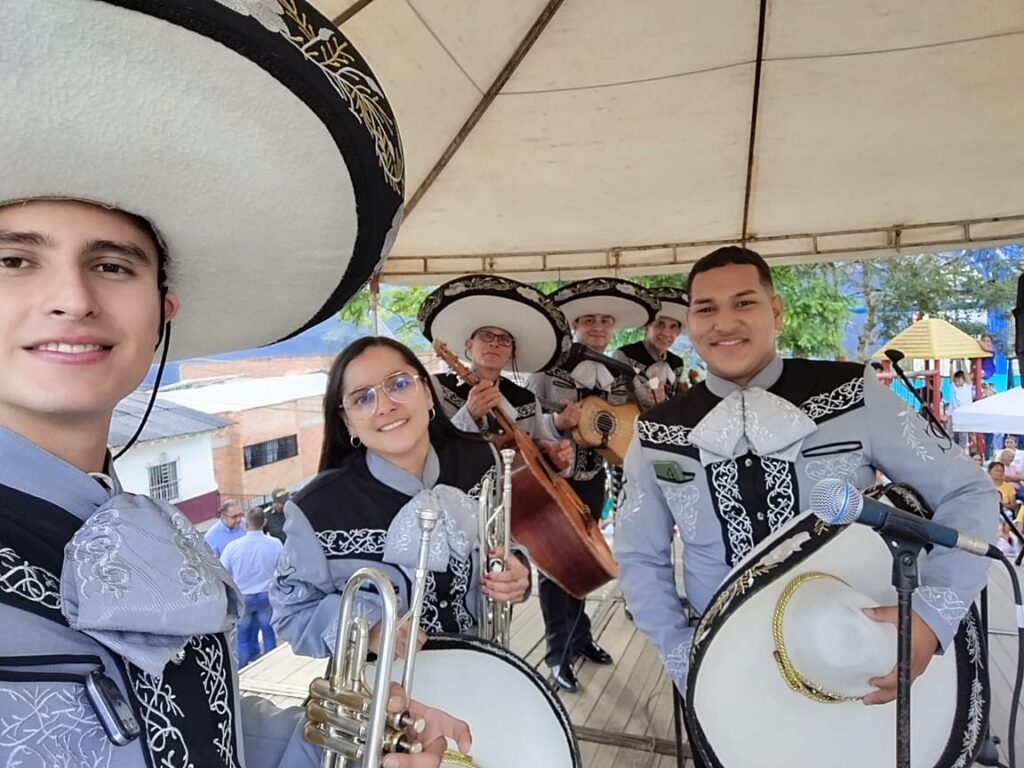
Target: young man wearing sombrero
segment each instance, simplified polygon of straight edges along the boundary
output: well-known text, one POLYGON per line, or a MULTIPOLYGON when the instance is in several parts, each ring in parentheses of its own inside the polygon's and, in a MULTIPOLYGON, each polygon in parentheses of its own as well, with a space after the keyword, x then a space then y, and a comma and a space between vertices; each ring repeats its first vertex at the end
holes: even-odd
MULTIPOLYGON (((121 491, 106 444, 113 407, 141 383, 161 343, 175 359, 271 342, 335 312, 360 286, 383 255, 401 199, 400 148, 381 92, 373 107, 390 127, 394 158, 380 159, 388 136, 370 136, 334 85, 319 46, 344 42, 328 22, 301 1, 284 6, 209 2, 148 4, 143 10, 84 0, 39 0, 5 5, 5 65, 0 68, 0 96, 10 117, 4 127, 5 169, 0 179, 0 619, 0 762, 6 765, 200 766, 204 768, 314 765, 321 755, 301 740, 301 712, 240 695, 231 632, 239 614, 242 596, 185 516, 168 503, 121 491), (272 283, 287 295, 272 312, 246 297, 272 283)), ((389 756, 389 766, 438 766, 438 754, 389 756)), ((346 43, 347 76, 372 81, 372 74, 346 43)), ((431 714, 433 735, 454 729, 452 719, 431 714)))
MULTIPOLYGON (((995 493, 978 467, 956 445, 931 433, 926 422, 875 378, 873 369, 856 364, 780 359, 774 337, 783 324, 783 301, 773 290, 770 270, 758 254, 736 246, 717 250, 698 261, 689 275, 689 338, 708 366, 707 380, 680 397, 643 413, 626 460, 625 498, 618 517, 615 542, 623 592, 637 623, 655 645, 678 688, 688 694, 690 739, 707 765, 791 766, 808 757, 807 744, 785 728, 822 728, 821 751, 812 754, 823 765, 885 765, 868 744, 892 749, 895 705, 883 707, 821 703, 793 690, 783 679, 818 678, 818 685, 803 686, 831 696, 826 678, 844 689, 836 699, 882 705, 895 699, 895 600, 882 538, 862 526, 850 526, 836 540, 871 542, 847 558, 823 545, 841 529, 818 525, 808 513, 812 489, 822 481, 842 481, 862 488, 874 484, 876 471, 915 488, 938 522, 987 540, 990 536, 995 493), (847 582, 869 597, 851 613, 887 629, 888 664, 867 666, 856 686, 838 683, 815 649, 815 663, 783 665, 787 645, 811 632, 779 630, 786 638, 772 646, 771 612, 734 647, 718 629, 720 622, 766 583, 812 553, 820 553, 816 569, 847 582), (723 677, 695 691, 686 685, 690 661, 717 648, 734 648, 722 661, 742 683, 728 704, 710 693, 732 690, 723 677), (675 585, 670 543, 673 525, 683 538, 685 590, 695 613, 704 617, 695 640, 689 617, 682 613, 675 585), (861 584, 857 562, 873 562, 872 547, 883 549, 882 565, 868 569, 878 588, 861 584), (757 701, 770 727, 763 735, 747 709, 738 699, 757 701), (743 723, 747 754, 732 748, 738 723, 743 723), (852 739, 831 739, 836 730, 861 722, 852 739), (764 699, 769 680, 774 694, 764 699)), ((987 561, 962 552, 935 548, 927 558, 914 599, 912 676, 925 676, 915 687, 935 699, 929 678, 949 671, 932 657, 953 658, 954 638, 970 605, 986 582, 987 561)), ((936 741, 936 731, 915 719, 915 739, 936 741)), ((950 713, 936 761, 959 722, 950 713)), ((835 634, 845 640, 858 636, 855 623, 835 634)), ((781 623, 787 609, 782 597, 772 604, 781 623)), ((813 616, 816 612, 794 607, 794 615, 813 616)), ((961 765, 954 759, 920 764, 961 765)), ((955 683, 947 698, 956 699, 955 683)))
POLYGON ((569 349, 570 333, 564 315, 545 295, 530 286, 504 277, 488 275, 472 275, 450 281, 441 286, 424 301, 419 313, 420 329, 429 340, 442 342, 455 354, 462 353, 480 382, 471 387, 452 371, 434 377, 433 382, 440 401, 454 425, 465 431, 500 434, 500 426, 491 414, 494 409, 503 408, 524 432, 538 441, 559 468, 567 468, 573 457, 571 442, 561 438, 559 431, 568 427, 567 415, 544 413, 534 394, 502 373, 530 374, 555 365, 569 349))
POLYGON ((669 350, 686 328, 688 301, 686 292, 681 289, 667 286, 647 289, 661 304, 657 316, 645 328, 644 339, 623 346, 613 352, 611 356, 644 371, 649 380, 656 380, 659 384, 652 390, 642 387, 637 392, 641 407, 650 407, 671 398, 678 392, 685 392, 688 386, 685 364, 682 358, 669 350))
MULTIPOLYGON (((612 278, 596 278, 571 283, 550 294, 551 300, 561 309, 572 329, 575 341, 596 353, 604 354, 616 329, 643 327, 653 319, 658 304, 643 287, 628 281, 612 278)), ((580 689, 574 663, 581 656, 600 664, 612 664, 612 657, 594 641, 583 601, 573 597, 542 575, 539 581, 539 597, 544 618, 547 649, 545 660, 551 668, 556 684, 571 692, 580 689)), ((599 395, 613 405, 634 401, 634 382, 627 377, 614 374, 598 361, 585 360, 574 365, 570 371, 557 366, 530 377, 528 385, 546 408, 560 408, 567 433, 578 424, 580 413, 577 402, 590 395, 599 395)), ((576 445, 569 477, 570 484, 595 518, 599 520, 606 500, 606 474, 603 457, 595 450, 576 445)))

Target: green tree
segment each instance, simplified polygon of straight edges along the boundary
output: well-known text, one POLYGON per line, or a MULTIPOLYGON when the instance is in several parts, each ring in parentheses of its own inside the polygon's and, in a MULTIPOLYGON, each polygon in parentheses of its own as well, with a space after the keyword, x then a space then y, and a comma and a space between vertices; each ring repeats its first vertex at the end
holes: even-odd
POLYGON ((430 345, 420 332, 417 320, 417 314, 422 303, 433 288, 424 286, 381 286, 378 296, 377 311, 379 327, 375 329, 370 290, 366 288, 359 292, 339 313, 338 318, 365 329, 369 332, 392 336, 416 351, 424 351, 429 349, 430 345))
MULTIPOLYGON (((864 359, 885 341, 906 328, 917 311, 945 319, 972 336, 986 331, 986 312, 1008 312, 1015 298, 1015 277, 1024 265, 1024 248, 1012 246, 971 251, 961 250, 935 254, 911 254, 844 265, 851 284, 855 285, 866 310, 866 322, 858 340, 858 356, 864 359)), ((1007 348, 1007 338, 996 340, 1003 349, 1007 348)))
POLYGON ((843 334, 848 320, 851 302, 840 286, 841 277, 832 264, 782 266, 772 270, 776 291, 783 296, 785 308, 783 329, 778 338, 778 346, 785 355, 817 358, 839 356, 843 350, 843 334))

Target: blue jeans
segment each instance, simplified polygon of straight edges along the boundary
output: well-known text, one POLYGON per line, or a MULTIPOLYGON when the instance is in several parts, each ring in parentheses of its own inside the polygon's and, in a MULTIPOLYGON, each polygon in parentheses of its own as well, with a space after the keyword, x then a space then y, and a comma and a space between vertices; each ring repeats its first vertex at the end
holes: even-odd
POLYGON ((268 594, 265 592, 245 595, 245 612, 239 621, 237 628, 239 664, 240 668, 276 647, 276 639, 271 624, 271 609, 268 594), (262 633, 263 648, 261 652, 259 638, 262 633))

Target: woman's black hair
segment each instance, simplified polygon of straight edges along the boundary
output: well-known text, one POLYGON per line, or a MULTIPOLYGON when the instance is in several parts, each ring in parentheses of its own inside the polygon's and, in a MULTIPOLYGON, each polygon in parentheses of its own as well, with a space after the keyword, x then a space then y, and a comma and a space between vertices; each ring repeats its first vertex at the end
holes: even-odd
POLYGON ((432 400, 434 415, 428 426, 431 443, 454 439, 484 440, 479 435, 462 431, 454 426, 439 403, 427 370, 413 352, 404 345, 388 337, 368 336, 354 341, 336 357, 329 372, 324 399, 324 436, 318 472, 339 467, 352 456, 364 453, 366 449, 362 446, 353 446, 350 441, 351 435, 342 416, 343 377, 348 366, 370 347, 387 347, 397 352, 421 379, 421 385, 427 388, 432 400))

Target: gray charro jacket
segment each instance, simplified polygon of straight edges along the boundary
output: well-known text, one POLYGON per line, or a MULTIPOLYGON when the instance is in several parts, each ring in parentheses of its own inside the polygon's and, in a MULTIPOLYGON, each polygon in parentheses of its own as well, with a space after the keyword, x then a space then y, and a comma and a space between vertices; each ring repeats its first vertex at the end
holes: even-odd
MULTIPOLYGON (((616 525, 615 546, 624 594, 638 627, 652 640, 681 691, 685 683, 692 632, 680 607, 671 562, 672 528, 677 527, 684 545, 683 567, 687 595, 697 613, 702 613, 727 574, 756 544, 809 508, 810 491, 820 480, 836 478, 863 488, 875 484, 877 468, 891 480, 914 487, 934 511, 934 521, 990 541, 996 525, 996 493, 985 473, 954 444, 932 434, 914 406, 906 404, 877 380, 872 369, 853 364, 774 359, 748 386, 767 390, 795 405, 815 423, 792 460, 748 453, 724 460, 702 461, 702 451, 688 439, 701 420, 739 386, 713 375, 685 395, 643 413, 625 464, 625 496, 616 525)), ((946 648, 969 605, 986 583, 989 562, 961 551, 937 548, 928 556, 913 606, 946 648)))
MULTIPOLYGON (((147 768, 151 766, 201 766, 205 768, 311 767, 319 764, 319 753, 301 740, 301 709, 282 710, 256 696, 239 696, 234 632, 191 637, 183 652, 155 676, 145 673, 86 633, 71 629, 63 620, 61 582, 63 550, 68 537, 116 494, 95 479, 10 431, 0 427, 0 531, 0 609, 0 766, 147 768), (106 736, 81 684, 84 674, 100 666, 117 687, 141 724, 142 738, 117 747, 106 736)), ((129 551, 116 537, 97 541, 92 564, 78 560, 75 567, 90 570, 126 591, 153 574, 154 563, 139 564, 149 553, 129 551)), ((194 548, 207 546, 184 517, 176 513, 171 545, 184 548, 187 563, 203 555, 194 548)), ((182 583, 179 610, 189 611, 189 584, 182 583)), ((188 577, 167 567, 167 579, 188 577)))
MULTIPOLYGON (((321 657, 333 654, 342 594, 351 575, 362 566, 382 570, 396 588, 400 612, 407 612, 413 581, 413 569, 382 561, 390 525, 401 509, 419 492, 441 485, 453 487, 477 500, 485 476, 492 478, 492 500, 496 500, 496 453, 487 441, 470 437, 450 439, 431 447, 422 480, 371 452, 362 451, 350 457, 340 468, 322 472, 286 504, 285 545, 270 592, 275 632, 302 655, 321 657)), ((473 530, 473 545, 469 558, 450 557, 446 572, 429 572, 421 627, 426 633, 475 633, 481 597, 478 534, 473 530)), ((365 590, 357 596, 356 611, 373 625, 382 617, 379 597, 365 590)), ((523 549, 512 547, 527 564, 523 549)))

